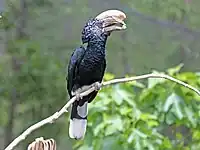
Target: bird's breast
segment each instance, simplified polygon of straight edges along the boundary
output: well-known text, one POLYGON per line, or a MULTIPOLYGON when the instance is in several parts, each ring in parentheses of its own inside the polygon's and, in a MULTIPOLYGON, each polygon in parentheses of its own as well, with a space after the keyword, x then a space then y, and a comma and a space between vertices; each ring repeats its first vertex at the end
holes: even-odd
POLYGON ((103 58, 96 57, 95 56, 85 59, 83 59, 81 63, 81 68, 84 68, 84 70, 90 72, 99 70, 100 71, 104 63, 104 59, 106 58, 101 57, 103 58))

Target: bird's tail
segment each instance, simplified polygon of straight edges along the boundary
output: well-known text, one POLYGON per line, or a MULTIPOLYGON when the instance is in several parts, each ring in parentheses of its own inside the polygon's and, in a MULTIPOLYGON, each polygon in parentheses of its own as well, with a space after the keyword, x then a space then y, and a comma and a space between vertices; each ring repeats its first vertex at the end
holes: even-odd
POLYGON ((88 109, 87 107, 88 103, 87 101, 82 105, 77 101, 75 101, 72 105, 71 115, 69 129, 69 134, 70 138, 71 138, 79 140, 77 139, 83 139, 86 132, 87 122, 87 113, 88 109))

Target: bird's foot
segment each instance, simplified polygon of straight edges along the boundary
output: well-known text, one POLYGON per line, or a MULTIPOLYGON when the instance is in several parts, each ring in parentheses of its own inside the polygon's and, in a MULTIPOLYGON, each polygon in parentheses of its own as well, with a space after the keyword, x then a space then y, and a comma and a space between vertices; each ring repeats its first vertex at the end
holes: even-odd
POLYGON ((72 96, 75 96, 77 101, 81 100, 83 97, 79 94, 82 92, 82 88, 77 89, 76 91, 72 91, 71 95, 72 93, 72 96))
POLYGON ((102 84, 98 82, 95 82, 94 85, 95 91, 99 91, 101 88, 102 84))
POLYGON ((75 91, 75 96, 77 101, 81 100, 83 98, 80 94, 80 93, 79 90, 75 91))

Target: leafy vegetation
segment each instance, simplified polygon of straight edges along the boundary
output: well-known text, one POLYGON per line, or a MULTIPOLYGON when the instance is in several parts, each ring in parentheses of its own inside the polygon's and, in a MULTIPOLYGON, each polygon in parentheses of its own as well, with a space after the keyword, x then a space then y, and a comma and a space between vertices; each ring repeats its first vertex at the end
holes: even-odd
MULTIPOLYGON (((102 90, 95 101, 90 105, 89 114, 89 127, 86 138, 83 142, 79 142, 75 144, 75 147, 79 147, 79 150, 86 149, 96 150, 105 149, 105 150, 110 149, 138 149, 136 150, 147 149, 153 150, 160 149, 199 149, 200 138, 198 137, 200 124, 200 115, 199 111, 200 105, 200 96, 186 88, 169 81, 162 79, 149 79, 147 83, 138 86, 137 82, 116 85, 102 90)), ((200 89, 200 75, 197 73, 186 72, 182 73, 177 73, 179 72, 177 68, 168 69, 168 72, 175 77, 188 83, 200 89)))

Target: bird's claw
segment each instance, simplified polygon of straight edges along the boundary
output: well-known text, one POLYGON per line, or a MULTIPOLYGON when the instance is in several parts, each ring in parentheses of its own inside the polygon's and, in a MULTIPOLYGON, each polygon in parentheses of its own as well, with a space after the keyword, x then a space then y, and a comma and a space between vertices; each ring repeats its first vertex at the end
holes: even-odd
POLYGON ((76 100, 78 101, 82 99, 82 97, 79 92, 80 91, 76 91, 75 94, 76 100))
POLYGON ((94 82, 96 83, 92 84, 92 86, 91 85, 89 86, 84 86, 78 89, 74 92, 72 90, 72 94, 71 92, 72 96, 75 96, 77 101, 81 100, 83 97, 79 94, 86 91, 90 88, 93 86, 95 89, 95 91, 99 91, 101 88, 102 84, 98 82, 94 82))
POLYGON ((95 91, 99 91, 101 88, 101 83, 97 82, 95 82, 94 85, 95 91))
POLYGON ((77 89, 74 93, 72 90, 72 94, 71 92, 72 96, 75 96, 77 101, 81 100, 82 98, 82 96, 80 94, 82 89, 81 88, 77 89))

